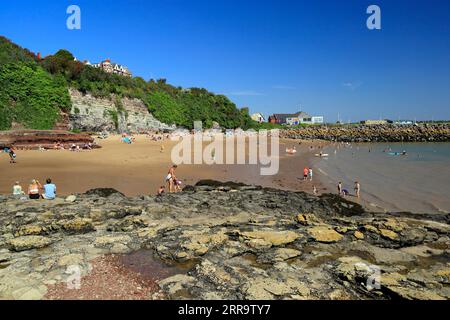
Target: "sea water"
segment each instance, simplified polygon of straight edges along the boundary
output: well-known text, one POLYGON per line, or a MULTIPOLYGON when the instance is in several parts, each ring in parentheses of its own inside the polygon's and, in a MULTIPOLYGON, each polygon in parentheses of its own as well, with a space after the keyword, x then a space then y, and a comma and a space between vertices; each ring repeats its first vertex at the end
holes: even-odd
POLYGON ((343 182, 343 187, 354 194, 354 184, 357 180, 361 185, 361 201, 364 205, 387 211, 406 211, 424 213, 450 213, 450 143, 371 143, 369 144, 334 144, 326 148, 325 152, 330 155, 326 158, 317 159, 316 168, 322 180, 333 192, 337 192, 337 185, 339 181, 343 182), (401 153, 406 150, 406 155, 391 155, 396 152, 401 153))

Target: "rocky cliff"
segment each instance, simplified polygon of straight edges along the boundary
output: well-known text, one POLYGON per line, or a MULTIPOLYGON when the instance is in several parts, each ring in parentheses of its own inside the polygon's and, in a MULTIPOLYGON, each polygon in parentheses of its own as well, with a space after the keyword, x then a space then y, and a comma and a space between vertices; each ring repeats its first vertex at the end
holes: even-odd
POLYGON ((53 148, 55 143, 59 143, 67 148, 73 144, 81 146, 94 142, 93 138, 86 134, 77 134, 64 131, 52 130, 17 130, 13 131, 0 131, 0 147, 13 146, 17 149, 36 149, 40 147, 51 149, 53 148))
MULTIPOLYGON (((159 280, 159 289, 164 297, 171 299, 394 299, 446 299, 450 298, 449 215, 366 213, 360 206, 333 195, 314 196, 303 193, 297 193, 231 183, 223 184, 207 180, 194 187, 187 187, 183 193, 155 197, 147 196, 128 198, 115 190, 105 189, 92 190, 85 194, 48 202, 21 201, 8 197, 0 197, 0 298, 29 299, 42 299, 51 285, 66 281, 68 267, 75 265, 81 268, 83 276, 91 272, 91 261, 102 255, 126 255, 144 248, 162 261, 188 263, 192 266, 188 271, 159 280)), ((134 266, 141 261, 133 261, 134 266)))
POLYGON ((299 139, 321 139, 331 141, 354 142, 450 142, 450 124, 432 124, 410 125, 390 125, 382 125, 330 126, 311 126, 303 128, 282 130, 280 132, 280 137, 284 138, 299 139))
POLYGON ((70 112, 68 130, 79 130, 87 132, 100 132, 104 131, 111 132, 120 132, 129 131, 136 132, 163 129, 173 129, 173 127, 158 121, 148 110, 144 103, 138 99, 122 98, 118 101, 116 96, 112 96, 108 98, 96 98, 89 94, 85 95, 74 89, 69 90, 72 103, 72 108, 70 112))

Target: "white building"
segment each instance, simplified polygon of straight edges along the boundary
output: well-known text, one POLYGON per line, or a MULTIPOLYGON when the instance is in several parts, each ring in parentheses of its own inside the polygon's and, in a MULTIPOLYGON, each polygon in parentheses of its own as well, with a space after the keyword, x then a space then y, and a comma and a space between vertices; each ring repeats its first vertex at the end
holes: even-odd
POLYGON ((265 119, 263 114, 258 112, 251 115, 252 120, 253 120, 260 123, 265 122, 265 119))
POLYGON ((311 117, 311 123, 314 124, 323 124, 324 122, 324 117, 322 116, 315 116, 311 117))

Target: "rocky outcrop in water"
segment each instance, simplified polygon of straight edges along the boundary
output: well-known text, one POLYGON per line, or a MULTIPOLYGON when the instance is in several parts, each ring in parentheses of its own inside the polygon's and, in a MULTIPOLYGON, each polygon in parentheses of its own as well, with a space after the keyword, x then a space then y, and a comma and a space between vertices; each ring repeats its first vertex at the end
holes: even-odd
POLYGON ((173 299, 395 299, 446 299, 450 298, 449 215, 434 215, 401 213, 391 214, 366 212, 358 205, 334 195, 313 196, 306 194, 236 184, 205 181, 194 187, 187 187, 183 193, 129 198, 111 189, 96 190, 68 199, 58 199, 52 202, 38 201, 23 201, 7 197, 0 197, 0 298, 13 299, 42 299, 46 293, 47 286, 65 281, 71 276, 69 266, 78 266, 84 275, 89 273, 91 260, 106 254, 128 254, 144 248, 163 261, 174 263, 189 263, 194 266, 188 271, 160 280, 159 285, 164 296, 173 299))
POLYGON ((401 125, 397 125, 390 124, 386 125, 369 125, 315 126, 309 126, 304 128, 280 130, 280 138, 297 139, 319 139, 331 141, 346 142, 450 142, 450 126, 446 124, 401 125))

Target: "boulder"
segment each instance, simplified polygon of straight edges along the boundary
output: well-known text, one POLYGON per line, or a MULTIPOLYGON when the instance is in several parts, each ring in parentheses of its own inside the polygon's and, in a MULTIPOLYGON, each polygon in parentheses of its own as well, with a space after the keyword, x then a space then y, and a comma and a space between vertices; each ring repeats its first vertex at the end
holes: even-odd
POLYGON ((91 232, 95 231, 95 229, 92 223, 92 219, 81 218, 77 218, 66 222, 63 222, 62 225, 63 229, 68 233, 73 234, 82 234, 91 232))
POLYGON ((398 234, 393 231, 386 229, 379 229, 380 234, 385 238, 389 239, 390 240, 397 240, 398 238, 398 234))
POLYGON ((69 203, 72 203, 76 201, 77 197, 74 195, 68 195, 70 196, 66 197, 65 201, 69 203))
POLYGON ((251 239, 261 239, 270 244, 274 246, 280 246, 285 245, 291 243, 300 238, 300 235, 295 232, 291 231, 286 231, 264 230, 259 231, 254 231, 242 232, 241 234, 244 238, 251 239))
POLYGON ((52 243, 52 240, 48 238, 41 236, 24 236, 16 238, 11 239, 6 243, 8 244, 11 251, 24 251, 41 248, 48 246, 52 243))
POLYGON ((308 232, 310 235, 314 240, 319 242, 330 243, 339 241, 343 239, 343 236, 328 226, 316 226, 318 227, 313 227, 308 229, 308 232))
POLYGON ((364 239, 364 235, 363 233, 359 231, 355 231, 354 233, 354 237, 359 240, 363 240, 364 239))

